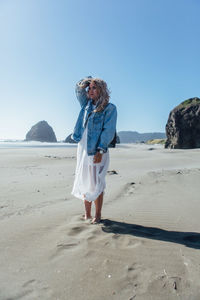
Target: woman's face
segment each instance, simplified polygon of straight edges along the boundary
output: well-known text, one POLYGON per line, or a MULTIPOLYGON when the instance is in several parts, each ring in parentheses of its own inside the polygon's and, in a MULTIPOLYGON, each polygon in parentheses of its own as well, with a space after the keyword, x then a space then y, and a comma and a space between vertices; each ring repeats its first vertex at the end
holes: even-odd
POLYGON ((99 89, 98 88, 94 82, 91 82, 89 86, 88 91, 89 98, 95 101, 97 101, 99 97, 100 93, 99 89))

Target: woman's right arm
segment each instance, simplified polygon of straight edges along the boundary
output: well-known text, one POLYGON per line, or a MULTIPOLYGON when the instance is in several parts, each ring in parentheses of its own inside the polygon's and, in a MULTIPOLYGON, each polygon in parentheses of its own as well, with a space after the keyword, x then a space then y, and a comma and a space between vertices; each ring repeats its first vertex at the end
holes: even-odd
POLYGON ((89 76, 79 81, 76 85, 75 90, 77 98, 81 106, 82 107, 86 105, 88 101, 86 89, 87 86, 89 86, 91 79, 90 81, 91 76, 89 76))

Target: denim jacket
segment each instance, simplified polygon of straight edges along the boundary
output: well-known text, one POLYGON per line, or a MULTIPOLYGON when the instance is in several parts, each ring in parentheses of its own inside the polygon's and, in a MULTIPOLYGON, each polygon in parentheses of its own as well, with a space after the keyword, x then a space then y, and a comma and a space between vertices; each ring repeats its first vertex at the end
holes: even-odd
POLYGON ((87 155, 95 155, 97 151, 101 149, 105 152, 107 152, 108 146, 113 139, 115 134, 116 128, 117 113, 116 106, 109 102, 102 112, 93 112, 92 103, 92 99, 88 99, 86 90, 83 88, 81 88, 78 83, 76 86, 76 95, 79 102, 81 106, 81 110, 78 117, 72 137, 77 143, 81 140, 84 130, 88 122, 87 147, 87 155))

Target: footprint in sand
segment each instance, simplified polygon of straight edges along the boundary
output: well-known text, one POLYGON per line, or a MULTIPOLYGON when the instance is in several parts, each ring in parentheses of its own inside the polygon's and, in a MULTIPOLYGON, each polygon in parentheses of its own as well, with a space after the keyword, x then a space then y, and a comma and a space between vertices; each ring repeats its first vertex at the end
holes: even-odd
POLYGON ((66 252, 78 249, 78 247, 80 243, 81 242, 76 240, 72 241, 71 237, 70 239, 65 238, 67 239, 63 241, 58 243, 53 250, 53 252, 50 256, 50 260, 57 261, 55 260, 60 260, 61 257, 66 255, 66 252))
POLYGON ((66 255, 66 251, 71 251, 77 249, 80 243, 80 241, 75 240, 77 239, 68 238, 66 237, 65 241, 64 239, 56 244, 54 250, 53 248, 53 252, 50 256, 50 260, 54 260, 52 261, 59 260, 64 254, 64 256, 66 255))
MULTIPOLYGON (((126 235, 126 236, 118 234, 113 234, 112 237, 111 242, 109 242, 109 245, 114 248, 117 249, 131 249, 136 248, 140 246, 146 242, 142 240, 140 240, 131 236, 126 235)), ((110 236, 109 239, 110 241, 110 236)))
POLYGON ((62 233, 64 233, 64 236, 69 236, 78 237, 80 234, 89 229, 89 224, 90 226, 89 220, 85 221, 83 216, 74 216, 69 223, 65 224, 61 227, 62 233))
POLYGON ((124 237, 124 242, 123 240, 122 246, 124 249, 131 248, 135 248, 140 246, 145 243, 144 241, 129 237, 124 237))
POLYGON ((64 226, 63 225, 61 229, 62 233, 62 236, 58 242, 57 240, 57 242, 54 249, 53 250, 53 254, 51 255, 51 259, 59 259, 60 255, 65 255, 66 251, 71 251, 77 249, 78 251, 80 243, 81 244, 85 244, 87 245, 89 241, 91 241, 95 236, 95 227, 90 224, 89 222, 85 221, 83 217, 78 216, 76 216, 71 219, 71 223, 64 226))
POLYGON ((52 291, 48 285, 46 285, 42 282, 34 279, 31 279, 27 281, 22 285, 22 290, 16 295, 10 298, 15 299, 51 299, 52 297, 52 291))
POLYGON ((161 294, 164 298, 164 295, 168 295, 170 298, 170 294, 178 293, 181 291, 182 279, 181 277, 175 276, 169 276, 166 274, 165 274, 161 276, 156 277, 158 278, 151 279, 151 280, 148 287, 148 291, 151 293, 153 293, 153 291, 158 290, 160 291, 160 296, 161 294))
POLYGON ((86 227, 81 225, 79 226, 77 225, 76 227, 76 225, 72 227, 68 230, 69 231, 65 233, 69 236, 76 236, 83 232, 84 230, 85 232, 86 227))
POLYGON ((127 184, 126 185, 125 190, 124 188, 125 194, 123 195, 128 196, 129 196, 134 193, 136 185, 136 183, 135 182, 131 182, 127 184))
POLYGON ((35 284, 37 281, 35 279, 31 279, 33 280, 30 280, 24 283, 23 286, 24 287, 25 287, 35 284))
MULTIPOLYGON (((140 265, 136 264, 138 263, 134 263, 130 265, 127 268, 126 276, 133 281, 135 281, 136 282, 138 278, 138 272, 141 268, 140 265)), ((134 286, 137 286, 137 283, 135 283, 134 286)))
MULTIPOLYGON (((141 295, 147 290, 152 273, 151 270, 146 269, 141 265, 137 263, 133 263, 128 265, 127 265, 123 271, 122 276, 120 279, 121 290, 122 294, 124 292, 130 291, 130 296, 132 293, 133 300, 136 294, 141 295)), ((132 297, 128 298, 131 299, 131 298, 132 297)))
POLYGON ((80 243, 79 242, 77 243, 69 243, 63 244, 65 243, 61 244, 58 244, 57 247, 59 249, 68 249, 76 246, 80 243))

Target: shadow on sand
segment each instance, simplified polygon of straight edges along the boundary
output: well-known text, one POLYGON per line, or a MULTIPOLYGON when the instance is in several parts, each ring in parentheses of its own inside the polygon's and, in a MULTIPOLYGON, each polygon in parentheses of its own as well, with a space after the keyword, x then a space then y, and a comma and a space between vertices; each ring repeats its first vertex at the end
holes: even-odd
POLYGON ((139 237, 147 238, 151 239, 165 241, 180 244, 182 244, 188 247, 196 249, 200 249, 200 233, 194 232, 186 232, 172 231, 168 231, 163 229, 152 227, 147 227, 139 225, 126 223, 124 222, 119 222, 107 219, 105 219, 101 220, 102 225, 103 223, 102 229, 104 232, 117 234, 126 234, 139 237))

